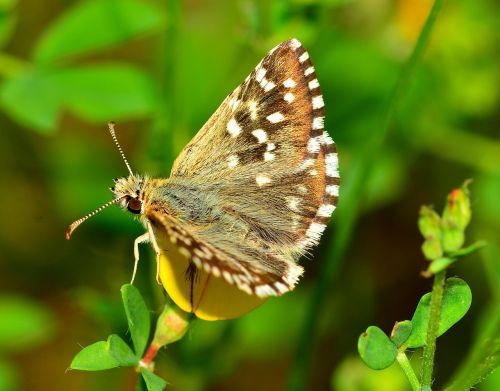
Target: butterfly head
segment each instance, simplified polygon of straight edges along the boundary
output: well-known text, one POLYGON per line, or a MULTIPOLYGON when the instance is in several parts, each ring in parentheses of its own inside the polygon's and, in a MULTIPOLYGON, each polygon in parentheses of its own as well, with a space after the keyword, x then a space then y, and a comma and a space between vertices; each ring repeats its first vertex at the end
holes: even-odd
POLYGON ((139 214, 143 212, 143 202, 140 198, 141 193, 145 180, 143 177, 138 176, 133 173, 129 164, 117 139, 116 136, 113 122, 109 122, 108 127, 109 131, 128 170, 130 176, 122 178, 118 178, 114 180, 115 184, 111 189, 114 195, 113 200, 109 201, 92 212, 73 222, 68 228, 66 232, 66 238, 69 240, 73 231, 85 221, 107 207, 114 204, 119 204, 124 208, 134 214, 139 214))
POLYGON ((143 202, 141 198, 141 195, 144 184, 144 178, 134 175, 122 178, 114 178, 115 186, 110 188, 114 195, 114 199, 123 208, 134 214, 139 214, 143 212, 143 202))

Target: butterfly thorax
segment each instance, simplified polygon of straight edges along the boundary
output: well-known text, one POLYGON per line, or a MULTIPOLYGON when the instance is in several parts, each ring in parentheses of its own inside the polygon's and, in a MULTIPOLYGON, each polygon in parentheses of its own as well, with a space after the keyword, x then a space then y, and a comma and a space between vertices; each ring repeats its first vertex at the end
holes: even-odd
POLYGON ((201 187, 193 181, 173 178, 167 179, 150 179, 145 182, 141 199, 144 204, 144 209, 146 213, 157 212, 164 213, 180 221, 195 225, 201 226, 213 223, 221 218, 223 214, 220 203, 216 186, 205 186, 201 187))

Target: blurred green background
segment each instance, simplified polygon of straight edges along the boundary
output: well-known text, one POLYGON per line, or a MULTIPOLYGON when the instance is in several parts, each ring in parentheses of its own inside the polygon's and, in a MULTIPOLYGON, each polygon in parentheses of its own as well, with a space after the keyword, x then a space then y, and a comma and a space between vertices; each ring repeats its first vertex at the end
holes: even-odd
MULTIPOLYGON (((144 230, 115 206, 88 221, 68 243, 63 236, 68 223, 109 200, 112 178, 128 174, 105 127, 108 120, 117 121, 118 136, 135 171, 166 177, 177 154, 223 100, 246 76, 271 47, 292 36, 300 39, 310 52, 325 96, 328 129, 338 145, 343 183, 341 203, 322 242, 311 260, 304 260, 306 276, 295 292, 270 301, 254 312, 235 321, 196 322, 184 340, 159 353, 157 372, 179 390, 278 390, 302 379, 307 390, 408 390, 398 366, 382 372, 369 371, 356 356, 356 338, 371 323, 389 332, 395 321, 410 318, 420 296, 430 289, 430 282, 418 274, 426 268, 416 221, 421 204, 435 204, 440 211, 448 191, 472 177, 473 218, 468 240, 487 239, 489 247, 459 264, 451 271, 469 282, 475 300, 465 319, 438 341, 436 385, 442 386, 464 360, 475 336, 488 324, 499 328, 500 280, 500 6, 497 0, 469 0, 445 1, 427 45, 411 73, 399 78, 433 2, 426 0, 238 0, 234 1, 124 0, 0 0, 0 206, 0 390, 134 390, 136 376, 129 368, 96 373, 64 372, 80 347, 105 338, 110 332, 127 333, 118 287, 130 280, 133 265, 132 240, 144 230)), ((158 314, 164 300, 162 289, 154 281, 152 250, 143 247, 137 287, 148 297, 150 309, 158 314)), ((500 389, 499 371, 478 387, 487 391, 500 389)))

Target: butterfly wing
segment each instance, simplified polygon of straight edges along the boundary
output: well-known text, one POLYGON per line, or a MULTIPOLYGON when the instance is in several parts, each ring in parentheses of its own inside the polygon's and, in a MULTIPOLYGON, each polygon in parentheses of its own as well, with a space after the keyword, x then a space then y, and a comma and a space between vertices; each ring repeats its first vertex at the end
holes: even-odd
POLYGON ((236 286, 249 294, 254 294, 260 297, 264 297, 272 295, 279 295, 292 289, 303 271, 302 267, 288 261, 269 251, 264 251, 250 240, 241 242, 239 246, 235 246, 229 235, 220 235, 219 227, 198 230, 193 233, 193 228, 166 214, 149 210, 146 214, 153 227, 156 235, 166 236, 178 249, 181 254, 187 257, 198 268, 217 277, 222 277, 229 283, 236 286))
MULTIPOLYGON (((252 274, 263 276, 267 273, 274 276, 270 281, 279 281, 286 274, 282 268, 272 266, 283 261, 292 269, 299 257, 318 241, 338 200, 339 176, 335 144, 324 129, 324 104, 315 71, 308 54, 299 41, 292 39, 275 47, 256 67, 240 86, 230 94, 175 161, 171 174, 171 179, 186 180, 216 188, 218 202, 235 225, 242 225, 241 235, 228 235, 223 226, 213 226, 219 231, 196 238, 206 244, 217 245, 218 259, 235 265, 234 271, 242 265, 252 274)), ((296 276, 302 273, 301 268, 289 273, 296 276)), ((185 221, 185 229, 189 232, 189 221, 185 221)))

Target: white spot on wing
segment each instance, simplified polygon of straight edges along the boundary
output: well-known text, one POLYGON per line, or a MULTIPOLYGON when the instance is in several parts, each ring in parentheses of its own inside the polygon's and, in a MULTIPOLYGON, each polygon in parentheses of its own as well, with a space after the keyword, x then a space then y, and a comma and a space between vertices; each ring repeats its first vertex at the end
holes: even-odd
POLYGON ((274 159, 275 158, 275 154, 270 152, 265 152, 264 155, 264 160, 266 161, 270 161, 274 159))
POLYGON ((275 87, 275 84, 273 82, 269 81, 267 81, 267 82, 263 87, 264 91, 267 92, 271 90, 275 87))
POLYGON ((255 288, 255 292, 258 297, 274 296, 277 293, 268 285, 260 285, 255 288))
POLYGON ((311 66, 307 68, 304 73, 305 76, 308 76, 314 72, 315 70, 313 66, 311 66))
POLYGON ((306 168, 313 166, 315 162, 315 159, 311 158, 305 159, 301 166, 301 168, 305 169, 306 168))
POLYGON ((252 120, 256 120, 257 118, 257 103, 254 101, 249 101, 248 105, 250 113, 250 116, 252 120))
POLYGON ((257 129, 253 131, 252 130, 252 135, 257 138, 257 139, 259 143, 263 143, 267 141, 267 133, 262 129, 257 129))
POLYGON ((298 212, 299 210, 300 199, 297 197, 295 197, 291 196, 293 197, 288 197, 288 207, 293 211, 298 212))
POLYGON ((241 101, 233 97, 230 100, 229 105, 232 111, 234 112, 241 102, 241 101))
POLYGON ((318 96, 313 97, 312 101, 313 109, 318 109, 323 107, 324 105, 324 103, 322 95, 318 95, 318 96))
POLYGON ((326 145, 330 145, 334 144, 334 142, 333 140, 325 130, 323 133, 323 138, 324 142, 326 145))
POLYGON ((283 84, 284 86, 284 87, 288 88, 292 88, 296 86, 296 82, 293 79, 289 78, 285 80, 283 84))
POLYGON ((335 153, 330 153, 325 156, 326 168, 326 175, 330 177, 339 177, 338 160, 337 154, 335 153))
POLYGON ((310 154, 311 153, 315 153, 319 152, 320 148, 322 136, 319 136, 311 138, 308 140, 307 149, 310 154))
POLYGON ((321 217, 330 217, 334 210, 335 210, 335 206, 330 204, 324 204, 320 206, 317 212, 317 215, 321 217))
POLYGON ((232 137, 236 137, 241 133, 241 129, 237 122, 234 118, 231 118, 227 125, 227 129, 229 133, 230 133, 232 137))
POLYGON ((304 185, 299 185, 298 184, 297 189, 301 194, 307 194, 307 187, 304 185))
POLYGON ((293 49, 295 50, 299 48, 300 46, 301 48, 301 44, 297 39, 293 38, 290 42, 293 49))
POLYGON ((221 273, 219 268, 216 266, 212 266, 212 274, 216 277, 220 277, 221 273))
POLYGON ((256 73, 256 78, 257 82, 261 83, 266 73, 267 72, 265 68, 259 67, 256 73))
POLYGON ((267 151, 273 151, 275 148, 275 144, 273 143, 268 143, 267 146, 267 151))
POLYGON ((339 186, 337 185, 327 185, 325 191, 328 195, 335 196, 339 197, 339 186))
POLYGON ((324 127, 324 117, 320 116, 316 117, 314 117, 313 120, 312 128, 315 130, 323 129, 324 127))
POLYGON ((256 182, 258 186, 262 186, 271 182, 271 180, 268 176, 261 174, 257 174, 256 177, 256 182))
POLYGON ((276 112, 266 117, 268 121, 272 123, 276 123, 280 122, 285 118, 281 112, 276 112))
POLYGON ((295 98, 295 96, 290 92, 289 92, 284 95, 284 100, 288 102, 289 103, 293 102, 295 98))
POLYGON ((184 256, 189 258, 191 255, 188 249, 184 247, 180 246, 178 246, 178 249, 180 253, 184 256))
POLYGON ((310 81, 308 85, 310 90, 314 89, 318 87, 319 87, 319 83, 317 79, 312 79, 314 80, 310 81))
POLYGON ((227 163, 229 168, 233 168, 237 166, 239 162, 238 156, 233 154, 234 155, 230 155, 227 159, 227 163))
POLYGON ((303 63, 304 62, 309 58, 309 56, 307 52, 304 52, 299 58, 299 62, 303 63))
POLYGON ((322 234, 326 227, 326 225, 320 223, 314 222, 313 221, 306 232, 306 236, 312 240, 314 242, 318 242, 322 234))

